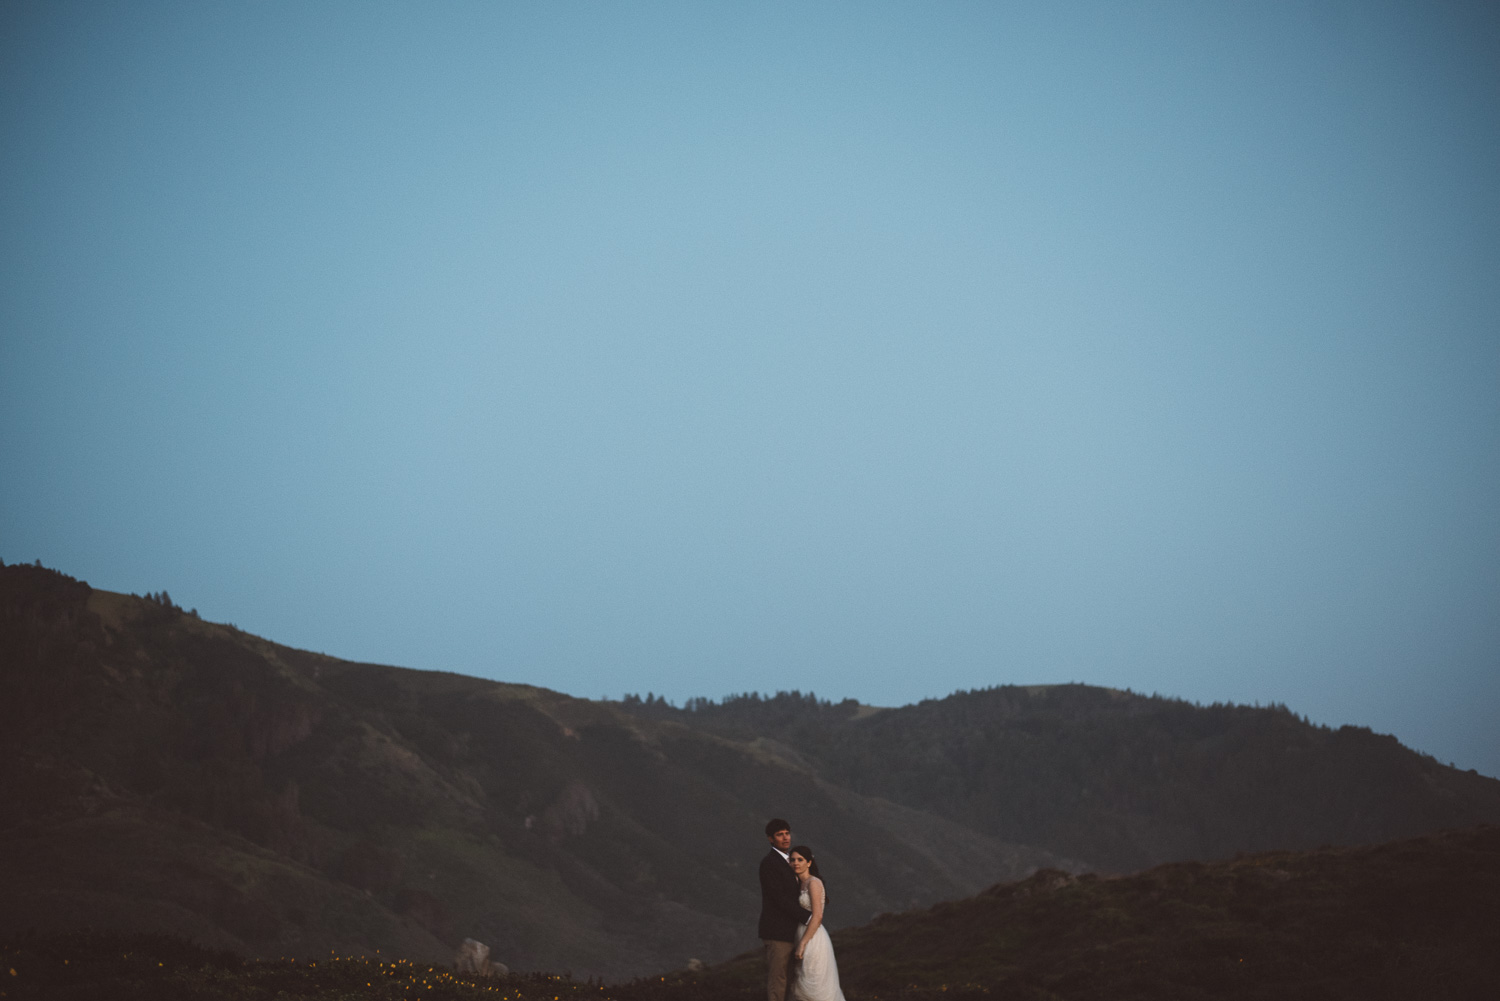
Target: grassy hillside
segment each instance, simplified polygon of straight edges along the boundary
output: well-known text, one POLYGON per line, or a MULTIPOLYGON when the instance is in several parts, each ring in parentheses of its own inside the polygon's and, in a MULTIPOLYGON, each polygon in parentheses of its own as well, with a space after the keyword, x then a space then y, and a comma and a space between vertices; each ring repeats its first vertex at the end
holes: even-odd
POLYGON ((393 953, 420 964, 448 961, 463 937, 481 939, 510 967, 619 979, 721 960, 753 945, 764 818, 785 815, 817 850, 837 897, 829 922, 835 930, 1023 877, 1038 869, 1125 871, 1163 860, 1222 856, 1249 849, 1368 841, 1500 819, 1500 782, 1447 768, 1366 731, 1313 728, 1284 710, 1191 706, 1081 686, 988 690, 885 711, 795 697, 671 706, 589 702, 542 689, 447 674, 352 663, 287 648, 184 612, 165 599, 107 593, 38 566, 0 567, 0 901, 0 932, 98 930, 166 932, 248 956, 393 953))
MULTIPOLYGON (((1054 870, 993 888, 972 898, 894 915, 834 935, 844 987, 850 1000, 996 997, 1056 1001, 1191 999, 1473 999, 1500 996, 1500 828, 1482 827, 1378 846, 1259 854, 1211 864, 1179 863, 1123 878, 1076 877, 1054 870)), ((754 1001, 764 996, 762 961, 753 953, 698 974, 669 974, 612 986, 546 975, 482 980, 390 955, 332 955, 254 962, 155 936, 75 935, 24 937, 0 945, 1 996, 59 998, 234 998, 245 999, 425 998, 440 1001, 597 998, 606 1001, 754 1001)))
POLYGON ((349 663, 284 647, 197 618, 163 601, 102 592, 41 567, 0 567, 0 774, 7 793, 0 803, 0 931, 94 927, 167 931, 250 956, 394 951, 416 962, 447 961, 463 937, 479 938, 510 966, 621 978, 732 955, 753 943, 762 824, 773 813, 796 817, 800 833, 821 845, 845 889, 845 922, 971 892, 992 881, 1062 862, 1053 855, 1000 842, 958 824, 830 785, 773 742, 730 740, 667 721, 641 721, 612 707, 538 689, 446 674, 349 663))
POLYGON ((796 694, 690 703, 686 709, 632 701, 621 706, 647 719, 671 719, 729 738, 772 737, 795 751, 831 783, 940 816, 1006 841, 1038 846, 1106 872, 1129 872, 1167 861, 1222 858, 1244 851, 1380 842, 1451 827, 1500 822, 1500 781, 1449 767, 1361 727, 1315 727, 1282 707, 1208 706, 1081 685, 997 687, 872 713, 852 702, 831 704, 796 694))
MULTIPOLYGON (((910 993, 950 996, 967 992, 1017 998, 1118 999, 1201 998, 1475 998, 1500 996, 1500 828, 1485 826, 1377 846, 1256 854, 1214 863, 1175 863, 1114 880, 1044 871, 1018 883, 1000 885, 969 899, 881 918, 869 925, 834 933, 836 955, 851 999, 910 993)), ((710 971, 699 983, 707 995, 754 998, 761 979, 759 959, 748 956, 710 971)))

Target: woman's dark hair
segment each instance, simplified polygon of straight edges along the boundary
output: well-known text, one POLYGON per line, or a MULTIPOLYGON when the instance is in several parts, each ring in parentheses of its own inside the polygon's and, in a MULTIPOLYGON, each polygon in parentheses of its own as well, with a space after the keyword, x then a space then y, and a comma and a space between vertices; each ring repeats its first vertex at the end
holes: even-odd
POLYGON ((804 845, 791 847, 788 855, 795 853, 807 859, 810 864, 808 870, 810 875, 821 879, 821 877, 816 860, 810 848, 804 845))

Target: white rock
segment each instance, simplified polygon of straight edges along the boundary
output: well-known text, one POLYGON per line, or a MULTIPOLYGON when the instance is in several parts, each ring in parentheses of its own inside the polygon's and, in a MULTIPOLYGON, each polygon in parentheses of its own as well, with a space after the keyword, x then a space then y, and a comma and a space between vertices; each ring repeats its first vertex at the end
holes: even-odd
POLYGON ((490 950, 487 945, 471 938, 466 938, 455 955, 454 966, 457 972, 483 976, 506 977, 509 972, 508 967, 501 963, 490 960, 489 956, 490 950))

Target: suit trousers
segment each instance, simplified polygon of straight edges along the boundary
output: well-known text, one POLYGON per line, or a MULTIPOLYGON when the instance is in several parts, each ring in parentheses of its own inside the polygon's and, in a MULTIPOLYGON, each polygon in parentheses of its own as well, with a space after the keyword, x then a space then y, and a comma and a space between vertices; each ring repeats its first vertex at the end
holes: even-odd
POLYGON ((786 1001, 789 975, 795 948, 795 943, 769 940, 763 940, 768 969, 767 984, 767 1001, 786 1001))

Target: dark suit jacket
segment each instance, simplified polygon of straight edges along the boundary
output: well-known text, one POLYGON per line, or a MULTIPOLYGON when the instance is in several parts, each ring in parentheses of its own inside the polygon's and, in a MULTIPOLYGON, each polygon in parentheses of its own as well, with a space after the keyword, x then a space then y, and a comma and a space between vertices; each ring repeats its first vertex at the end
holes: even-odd
POLYGON ((762 940, 795 942, 799 927, 811 920, 812 914, 800 906, 798 899, 800 889, 798 879, 785 859, 773 848, 760 863, 759 872, 762 900, 762 906, 757 933, 762 940))

